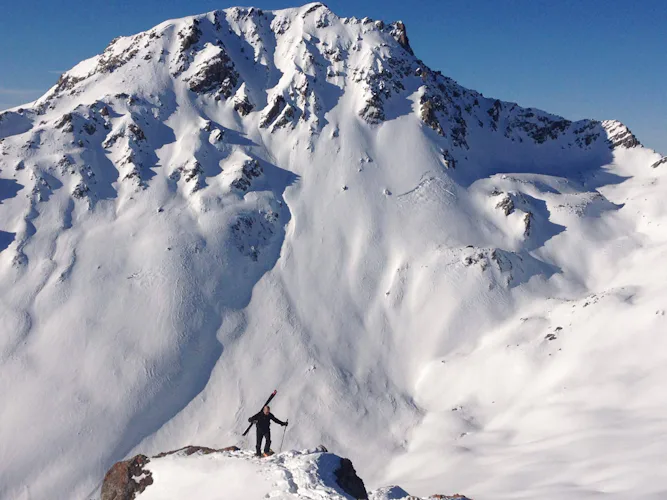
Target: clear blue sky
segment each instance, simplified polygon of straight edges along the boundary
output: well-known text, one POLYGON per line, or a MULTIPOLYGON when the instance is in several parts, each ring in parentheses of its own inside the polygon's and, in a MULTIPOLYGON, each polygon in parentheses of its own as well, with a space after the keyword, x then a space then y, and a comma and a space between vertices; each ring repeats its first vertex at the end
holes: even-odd
MULTIPOLYGON (((414 52, 431 67, 486 95, 540 108, 570 118, 619 119, 629 126, 644 144, 667 155, 667 0, 425 0, 421 1, 389 0, 332 0, 325 3, 340 16, 370 17, 387 21, 404 20, 414 52)), ((55 83, 60 73, 83 59, 101 52, 112 38, 145 30, 164 20, 228 7, 237 4, 210 0, 0 0, 0 110, 34 99, 55 83)), ((294 0, 251 0, 252 5, 265 9, 276 9, 302 4, 294 0)))

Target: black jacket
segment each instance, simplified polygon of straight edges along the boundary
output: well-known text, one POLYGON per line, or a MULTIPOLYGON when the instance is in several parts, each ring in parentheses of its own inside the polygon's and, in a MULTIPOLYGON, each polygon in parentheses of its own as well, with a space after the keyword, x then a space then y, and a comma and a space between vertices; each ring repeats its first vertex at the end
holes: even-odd
POLYGON ((271 413, 267 415, 261 411, 248 419, 250 423, 251 422, 255 423, 258 430, 264 432, 269 431, 270 421, 272 420, 282 426, 287 425, 286 423, 278 419, 271 413))

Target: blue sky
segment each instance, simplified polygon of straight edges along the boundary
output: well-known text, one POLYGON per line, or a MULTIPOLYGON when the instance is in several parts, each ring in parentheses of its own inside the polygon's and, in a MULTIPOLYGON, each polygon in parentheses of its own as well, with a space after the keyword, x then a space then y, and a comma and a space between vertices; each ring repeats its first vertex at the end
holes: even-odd
MULTIPOLYGON (((331 0, 326 4, 340 16, 370 17, 387 21, 404 20, 414 52, 431 67, 486 95, 540 108, 570 118, 618 119, 628 125, 644 144, 667 155, 667 0, 489 0, 465 1, 331 0)), ((54 84, 60 74, 81 60, 101 52, 112 38, 145 30, 166 19, 224 8, 238 4, 207 0, 47 0, 1 0, 0 19, 0 110, 33 100, 54 84)), ((300 5, 297 1, 272 1, 256 0, 250 4, 266 10, 300 5)))

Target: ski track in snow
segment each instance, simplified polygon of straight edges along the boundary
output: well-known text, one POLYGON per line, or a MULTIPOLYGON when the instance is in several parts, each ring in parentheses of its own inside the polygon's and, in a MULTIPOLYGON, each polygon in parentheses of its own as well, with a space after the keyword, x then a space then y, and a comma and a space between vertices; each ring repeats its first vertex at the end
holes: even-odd
MULTIPOLYGON (((84 61, 63 75, 58 85, 32 104, 0 113, 0 399, 0 499, 89 498, 112 463, 139 452, 149 455, 195 443, 216 447, 252 444, 238 435, 267 392, 278 387, 273 414, 290 420, 285 449, 324 446, 350 459, 370 489, 397 484, 414 495, 461 492, 475 499, 664 498, 667 493, 667 405, 665 349, 667 277, 663 261, 667 251, 665 163, 618 122, 568 121, 541 111, 486 98, 429 69, 409 52, 400 27, 366 19, 339 18, 319 3, 280 11, 235 8, 166 22, 142 34, 117 39, 102 55, 84 61)), ((198 457, 189 465, 164 460, 155 474, 220 474, 219 480, 251 474, 250 464, 227 470, 223 459, 198 457)), ((271 478, 251 484, 259 496, 278 475, 287 491, 309 480, 307 463, 290 468, 290 454, 267 461, 271 478)), ((403 489, 384 489, 378 498, 398 498, 403 489)), ((160 495, 158 485, 141 496, 160 495)))

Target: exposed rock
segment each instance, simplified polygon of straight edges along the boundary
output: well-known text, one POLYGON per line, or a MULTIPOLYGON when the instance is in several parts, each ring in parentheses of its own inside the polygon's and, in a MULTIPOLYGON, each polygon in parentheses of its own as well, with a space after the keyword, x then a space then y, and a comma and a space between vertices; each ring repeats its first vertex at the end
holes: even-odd
POLYGON ((352 73, 354 81, 365 86, 366 95, 364 107, 360 110, 359 114, 368 124, 376 124, 385 120, 384 101, 388 99, 393 95, 405 90, 402 80, 409 72, 410 65, 402 59, 395 58, 391 58, 385 61, 379 62, 379 68, 369 67, 362 67, 353 69, 352 73), (391 68, 389 71, 385 64, 391 68))
POLYGON ((84 183, 83 182, 79 182, 75 187, 72 192, 72 196, 77 199, 81 199, 85 197, 86 195, 90 190, 88 186, 84 183))
POLYGON ((236 179, 231 182, 230 186, 235 189, 245 192, 250 188, 253 178, 256 178, 262 175, 263 169, 257 160, 245 160, 241 169, 241 175, 236 179))
POLYGON ((245 116, 253 110, 253 106, 250 102, 247 96, 243 96, 243 97, 238 99, 234 101, 234 108, 241 116, 245 116))
POLYGON ((359 111, 359 115, 369 124, 377 124, 382 122, 385 120, 385 116, 382 101, 378 94, 372 94, 366 101, 365 106, 359 111))
POLYGON ((138 494, 142 492, 153 483, 152 473, 143 467, 150 462, 150 459, 144 455, 138 455, 129 460, 116 463, 106 474, 102 486, 100 500, 134 500, 138 494))
POLYGON ((71 170, 71 168, 74 163, 71 158, 67 155, 63 155, 61 159, 58 161, 57 166, 60 172, 64 174, 71 170))
POLYGON ((394 38, 409 54, 414 55, 413 51, 409 43, 407 32, 406 28, 403 22, 399 21, 390 26, 392 27, 391 34, 394 38))
POLYGON ((617 147, 632 148, 639 146, 641 146, 641 144, 631 131, 626 126, 619 122, 614 120, 606 120, 601 123, 603 127, 607 132, 608 137, 607 139, 609 144, 612 149, 617 147))
POLYGON ((186 51, 198 42, 200 38, 202 33, 198 26, 200 22, 196 19, 193 19, 192 24, 191 24, 183 30, 178 33, 179 38, 181 38, 181 51, 186 51))
POLYGON ((342 457, 339 468, 334 471, 337 483, 345 493, 358 500, 363 500, 368 499, 368 495, 362 479, 357 475, 352 463, 349 459, 342 457))
POLYGON ((262 128, 266 128, 270 124, 277 118, 282 111, 286 103, 285 99, 282 95, 277 95, 274 99, 270 107, 260 122, 259 126, 262 128))
POLYGON ((226 99, 230 97, 238 82, 239 74, 235 71, 233 63, 225 51, 221 49, 221 52, 207 61, 188 81, 189 88, 194 92, 201 93, 209 92, 215 90, 226 99))
POLYGON ((73 116, 72 113, 67 113, 60 118, 55 124, 55 128, 59 129, 63 128, 65 132, 70 132, 73 130, 72 123, 73 116))
POLYGON ((109 134, 109 135, 102 144, 102 146, 106 149, 111 147, 121 138, 125 136, 122 132, 118 132, 114 134, 109 134))
POLYGON ((188 456, 195 454, 201 454, 205 455, 218 452, 231 451, 237 451, 240 449, 235 446, 231 446, 219 449, 215 449, 207 447, 201 446, 196 446, 191 445, 178 449, 167 452, 163 452, 156 455, 152 458, 161 458, 169 455, 178 454, 182 454, 188 456))
POLYGON ((92 123, 88 122, 83 125, 83 130, 89 135, 93 135, 96 131, 96 126, 92 123))
POLYGON ((99 60, 96 70, 96 72, 103 73, 110 73, 125 65, 137 55, 138 49, 132 46, 119 54, 114 54, 114 53, 110 45, 102 55, 99 60))
POLYGON ((423 122, 435 131, 442 136, 446 135, 435 113, 438 110, 442 109, 442 105, 437 98, 429 98, 425 93, 420 99, 421 109, 421 118, 423 122))
POLYGON ((505 194, 501 200, 497 203, 496 208, 502 210, 505 216, 509 216, 510 214, 514 212, 515 206, 512 198, 509 194, 505 194))
POLYGON ((652 168, 656 168, 661 165, 666 164, 667 164, 667 156, 663 156, 663 157, 651 165, 652 168))
POLYGON ((131 123, 128 127, 129 130, 132 134, 135 140, 140 141, 145 141, 146 137, 142 129, 137 125, 133 123, 131 123))
POLYGON ((295 110, 291 105, 286 105, 278 120, 274 123, 274 129, 281 128, 292 122, 295 114, 295 110))
POLYGON ((216 144, 222 141, 224 137, 224 131, 220 129, 216 129, 211 132, 211 133, 209 137, 209 142, 212 144, 216 144))
POLYGON ((502 104, 500 100, 496 100, 491 108, 488 109, 487 112, 493 121, 492 125, 495 131, 497 129, 497 125, 500 116, 500 112, 502 108, 502 104))
POLYGON ((235 223, 230 226, 235 244, 239 252, 243 255, 249 257, 252 261, 257 262, 262 249, 269 245, 272 240, 277 227, 279 216, 276 212, 253 211, 241 215, 237 218, 235 223))
POLYGON ((450 150, 443 150, 442 152, 443 164, 446 168, 451 169, 449 168, 454 169, 456 168, 456 161, 452 155, 449 151, 450 150))
POLYGON ((319 3, 317 3, 313 5, 302 14, 302 18, 304 19, 310 14, 317 10, 322 8, 326 8, 323 4, 319 3))
POLYGON ((458 494, 450 495, 435 494, 428 497, 429 499, 448 500, 473 500, 463 495, 458 494))
POLYGON ((240 116, 245 116, 249 114, 254 108, 254 107, 250 101, 246 88, 246 84, 242 83, 239 87, 234 96, 233 100, 233 104, 234 108, 240 116))
POLYGON ((54 94, 59 94, 64 91, 71 90, 75 85, 84 80, 84 77, 76 77, 68 75, 65 73, 60 76, 57 82, 54 90, 54 94))
POLYGON ((577 145, 581 148, 588 146, 594 142, 599 139, 600 135, 599 126, 600 126, 600 122, 592 120, 587 122, 578 128, 574 130, 574 133, 577 137, 575 141, 577 145))
POLYGON ((553 119, 546 116, 536 116, 530 112, 529 113, 520 115, 509 123, 509 129, 520 129, 526 132, 528 136, 532 138, 536 143, 541 144, 545 142, 549 139, 555 140, 571 126, 572 122, 564 119, 553 119), (536 118, 531 121, 526 118, 536 118))
POLYGON ((193 159, 175 169, 170 175, 170 179, 177 182, 182 178, 186 183, 191 185, 191 193, 197 192, 205 186, 205 173, 200 163, 197 160, 193 159))
POLYGON ((531 212, 527 212, 525 215, 523 220, 524 224, 524 236, 526 237, 530 236, 532 227, 533 215, 531 212))

